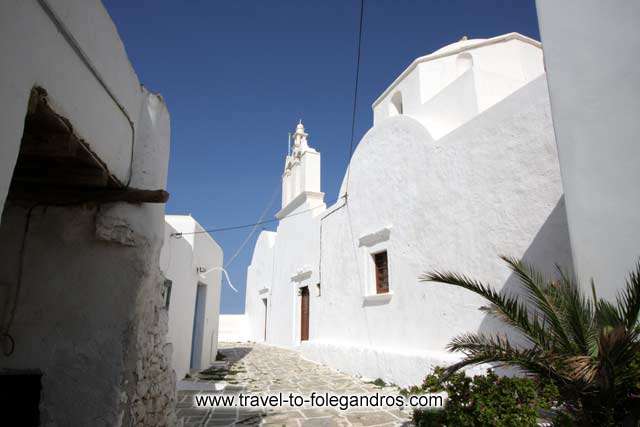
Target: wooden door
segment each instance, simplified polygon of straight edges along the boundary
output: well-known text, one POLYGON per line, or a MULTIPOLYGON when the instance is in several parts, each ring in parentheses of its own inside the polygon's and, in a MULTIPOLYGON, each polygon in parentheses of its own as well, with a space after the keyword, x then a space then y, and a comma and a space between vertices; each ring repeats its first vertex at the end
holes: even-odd
POLYGON ((309 291, 308 287, 300 287, 301 297, 301 314, 300 337, 301 341, 305 341, 309 339, 309 291))
POLYGON ((266 343, 267 337, 267 310, 268 306, 267 299, 263 299, 264 307, 264 314, 265 312, 264 319, 264 340, 266 343))

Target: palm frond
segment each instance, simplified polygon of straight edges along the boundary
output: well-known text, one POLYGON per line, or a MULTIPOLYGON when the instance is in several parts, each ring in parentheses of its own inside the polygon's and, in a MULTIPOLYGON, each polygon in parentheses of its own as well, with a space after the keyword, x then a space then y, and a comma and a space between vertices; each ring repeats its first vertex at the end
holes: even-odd
POLYGON ((593 321, 594 310, 591 301, 587 298, 583 296, 578 287, 564 272, 560 267, 556 266, 560 274, 560 280, 554 288, 557 294, 556 304, 560 309, 559 317, 564 329, 576 346, 577 353, 591 355, 595 355, 597 351, 597 330, 593 321))
POLYGON ((435 271, 421 275, 419 279, 424 282, 438 282, 464 288, 477 294, 489 301, 492 305, 485 310, 521 332, 531 343, 542 348, 549 348, 550 345, 547 332, 543 326, 537 319, 530 315, 524 303, 519 302, 517 298, 501 295, 490 286, 456 273, 435 271))
POLYGON ((514 273, 519 277, 520 281, 527 291, 527 294, 533 306, 543 314, 545 318, 545 322, 550 326, 549 330, 555 337, 558 344, 567 349, 575 348, 575 344, 570 338, 560 318, 561 310, 554 302, 549 293, 544 291, 548 288, 545 278, 531 266, 515 258, 506 256, 499 257, 506 262, 514 273))
POLYGON ((599 344, 599 352, 598 356, 601 381, 603 388, 611 388, 630 381, 636 383, 639 379, 640 373, 627 369, 636 359, 640 350, 640 336, 635 328, 629 332, 622 324, 613 328, 609 327, 602 330, 600 335, 599 344))
POLYGON ((619 315, 626 326, 627 329, 631 329, 635 328, 640 320, 640 261, 636 263, 635 270, 631 272, 627 281, 625 290, 621 293, 617 299, 619 310, 619 315))
POLYGON ((491 303, 485 310, 523 333, 531 345, 517 348, 506 337, 468 334, 455 337, 446 348, 450 351, 463 353, 463 359, 445 370, 448 375, 467 366, 486 363, 518 367, 527 373, 551 379, 559 389, 569 408, 576 408, 584 420, 599 419, 606 422, 612 415, 619 422, 630 414, 630 408, 637 408, 640 391, 640 261, 626 282, 626 289, 618 295, 615 304, 597 297, 592 280, 592 299, 585 297, 578 286, 565 272, 558 268, 560 279, 550 283, 530 266, 514 258, 502 257, 518 277, 527 293, 525 298, 503 295, 491 287, 460 274, 434 272, 420 276, 422 281, 439 282, 464 288, 481 296, 491 303))
POLYGON ((464 359, 446 369, 447 375, 467 366, 488 363, 494 363, 500 365, 516 366, 527 373, 564 381, 563 373, 556 366, 560 360, 552 353, 546 352, 538 347, 526 348, 518 348, 512 345, 506 337, 495 336, 491 337, 481 334, 465 334, 454 338, 447 347, 449 351, 460 352, 464 354, 464 359))

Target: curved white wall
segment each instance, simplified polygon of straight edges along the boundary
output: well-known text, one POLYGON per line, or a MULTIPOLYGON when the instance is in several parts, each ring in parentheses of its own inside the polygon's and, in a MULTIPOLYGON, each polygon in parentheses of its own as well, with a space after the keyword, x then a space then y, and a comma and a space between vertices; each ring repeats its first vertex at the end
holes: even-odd
MULTIPOLYGON (((374 103, 375 124, 357 147, 350 164, 348 195, 327 210, 322 204, 315 212, 292 216, 311 205, 295 205, 297 210, 284 210, 272 250, 261 235, 248 273, 247 314, 255 339, 260 341, 264 314, 258 289, 270 282, 267 343, 300 349, 303 355, 342 370, 403 385, 417 384, 434 364, 448 365, 459 356, 446 353, 446 344, 457 334, 479 331, 491 334, 505 329, 478 309, 486 303, 472 293, 442 285, 420 283, 418 277, 428 270, 454 270, 474 276, 507 293, 517 289, 516 281, 498 255, 504 254, 524 259, 551 274, 556 263, 572 269, 563 195, 540 48, 536 42, 515 34, 473 43, 469 56, 459 58, 449 50, 436 52, 439 62, 416 63, 374 103), (372 254, 382 250, 388 253, 390 295, 374 296, 372 254), (310 341, 300 342, 300 300, 296 288, 310 286, 310 341), (403 114, 399 114, 397 94, 401 93, 403 114)), ((339 194, 344 197, 347 187, 344 180, 339 194)))
POLYGON ((300 347, 307 357, 368 377, 378 377, 405 385, 417 382, 433 364, 447 364, 455 357, 445 352, 446 343, 457 334, 476 331, 495 332, 498 325, 486 318, 479 308, 485 303, 472 293, 446 286, 420 283, 417 276, 428 270, 443 269, 463 272, 506 291, 515 290, 516 282, 499 258, 500 253, 523 258, 552 273, 555 262, 572 267, 558 164, 550 118, 545 78, 541 77, 441 140, 435 141, 418 121, 406 116, 393 117, 378 124, 366 134, 354 154, 351 164, 348 205, 323 220, 322 251, 322 297, 312 298, 312 341, 300 347), (360 244, 360 238, 387 229, 390 236, 376 247, 388 251, 391 298, 382 302, 364 298, 365 264, 367 253, 360 244))

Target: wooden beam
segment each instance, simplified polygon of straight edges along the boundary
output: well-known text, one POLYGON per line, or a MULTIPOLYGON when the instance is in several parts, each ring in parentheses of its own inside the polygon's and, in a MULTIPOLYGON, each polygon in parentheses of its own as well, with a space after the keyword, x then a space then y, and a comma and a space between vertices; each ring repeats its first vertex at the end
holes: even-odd
POLYGON ((146 190, 130 188, 111 189, 109 188, 76 188, 36 185, 14 182, 11 187, 9 195, 9 200, 31 202, 46 205, 73 205, 89 203, 109 203, 113 202, 140 203, 166 203, 169 198, 169 193, 164 190, 146 190))

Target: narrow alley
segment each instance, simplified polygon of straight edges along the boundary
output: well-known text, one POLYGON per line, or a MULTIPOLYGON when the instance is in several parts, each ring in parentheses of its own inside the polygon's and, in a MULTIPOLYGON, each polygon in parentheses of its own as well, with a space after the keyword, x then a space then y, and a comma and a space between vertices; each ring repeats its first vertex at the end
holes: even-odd
POLYGON ((224 359, 213 367, 178 383, 178 417, 184 420, 185 427, 192 426, 256 425, 309 427, 322 426, 395 426, 408 425, 411 411, 392 408, 377 409, 371 408, 343 411, 325 408, 289 408, 262 410, 246 408, 232 408, 198 409, 193 407, 193 396, 200 393, 216 393, 233 394, 253 392, 263 394, 288 393, 292 392, 306 396, 314 391, 318 393, 327 392, 352 395, 372 393, 397 394, 398 388, 391 386, 381 386, 338 372, 327 367, 303 359, 297 352, 260 344, 238 343, 221 343, 219 352, 224 359), (218 390, 221 383, 227 384, 223 390, 218 390))

